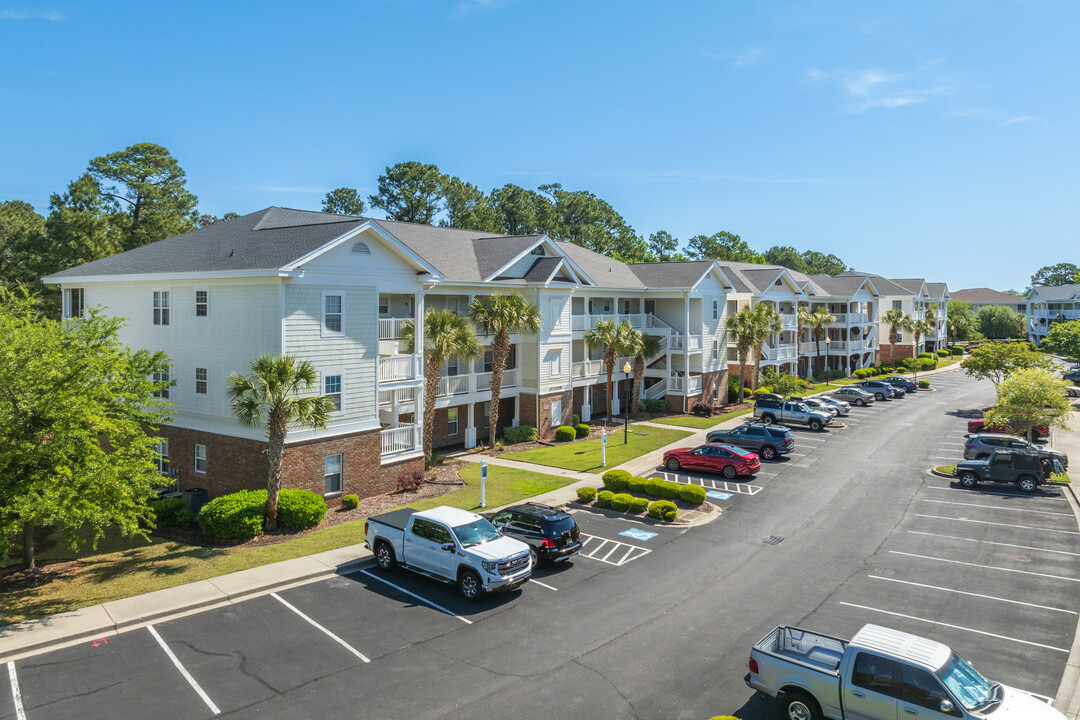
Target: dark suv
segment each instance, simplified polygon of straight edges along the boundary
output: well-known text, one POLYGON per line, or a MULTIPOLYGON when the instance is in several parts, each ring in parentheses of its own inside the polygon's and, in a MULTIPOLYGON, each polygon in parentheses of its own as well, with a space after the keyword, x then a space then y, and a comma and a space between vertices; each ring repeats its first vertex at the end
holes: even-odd
POLYGON ((986 459, 996 450, 1020 449, 1039 453, 1040 457, 1048 458, 1059 461, 1066 470, 1068 466, 1068 458, 1065 453, 1051 448, 1030 443, 1023 438, 1013 435, 998 433, 977 433, 967 435, 963 453, 964 459, 986 459))
POLYGON ((707 434, 707 443, 722 443, 754 451, 762 460, 773 461, 780 455, 791 452, 795 446, 794 436, 790 429, 773 425, 748 424, 728 429, 715 430, 707 434))
POLYGON ((555 561, 565 560, 580 550, 582 546, 579 528, 571 515, 555 508, 537 503, 525 503, 485 515, 502 534, 523 541, 529 545, 534 567, 542 560, 555 561))
POLYGON ((916 383, 910 379, 899 376, 891 376, 883 378, 883 381, 894 386, 903 388, 906 392, 915 393, 918 387, 916 383))
POLYGON ((981 482, 1011 483, 1017 485, 1023 492, 1034 492, 1044 480, 1050 477, 1051 471, 1047 464, 1053 461, 1042 458, 1036 453, 1023 450, 999 450, 994 452, 985 460, 964 460, 956 464, 954 475, 965 488, 973 488, 981 482))
POLYGON ((854 383, 854 386, 874 394, 875 398, 880 401, 896 397, 903 397, 905 391, 886 382, 878 380, 868 380, 863 382, 854 383))

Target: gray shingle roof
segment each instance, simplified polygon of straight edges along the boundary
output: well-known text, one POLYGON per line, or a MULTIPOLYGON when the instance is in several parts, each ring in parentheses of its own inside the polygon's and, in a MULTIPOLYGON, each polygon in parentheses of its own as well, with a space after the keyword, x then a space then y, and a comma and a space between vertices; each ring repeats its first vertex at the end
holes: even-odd
POLYGON ((1047 300, 1066 300, 1071 299, 1080 293, 1080 285, 1074 284, 1056 286, 1037 286, 1032 288, 1032 292, 1036 292, 1043 298, 1047 300))
POLYGON ((958 290, 950 293, 952 299, 957 299, 968 303, 987 304, 985 303, 1000 304, 1016 304, 1023 301, 1023 298, 1019 298, 988 288, 975 288, 958 290))
POLYGON ((712 260, 698 260, 694 261, 645 263, 635 263, 627 266, 643 285, 650 288, 688 288, 697 283, 713 264, 712 260))
POLYGON ((943 298, 949 294, 946 283, 932 283, 928 282, 926 285, 929 296, 933 298, 943 298))
POLYGON ((630 268, 628 265, 580 246, 565 242, 558 242, 557 247, 567 255, 574 264, 578 267, 594 282, 601 287, 645 289, 645 285, 630 268))
POLYGON ((917 295, 922 291, 925 280, 921 278, 910 278, 908 279, 889 279, 892 283, 901 287, 909 291, 913 295, 917 295))
POLYGON ((524 280, 530 282, 545 282, 550 279, 562 262, 562 258, 550 257, 538 258, 536 263, 527 271, 523 277, 524 280))
MULTIPOLYGON (((809 276, 814 285, 821 289, 819 294, 826 296, 841 297, 849 297, 857 293, 867 279, 867 275, 845 274, 833 276, 825 274, 815 274, 809 276)), ((872 281, 876 288, 876 279, 872 281)))

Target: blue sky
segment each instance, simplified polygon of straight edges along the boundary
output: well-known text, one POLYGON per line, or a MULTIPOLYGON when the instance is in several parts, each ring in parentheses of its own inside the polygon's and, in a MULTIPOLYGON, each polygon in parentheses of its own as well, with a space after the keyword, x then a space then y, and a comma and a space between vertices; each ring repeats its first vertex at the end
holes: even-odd
POLYGON ((403 160, 430 162, 487 190, 509 182, 532 188, 551 182, 594 192, 612 204, 640 234, 665 229, 682 240, 723 230, 738 233, 758 251, 777 244, 835 253, 856 268, 895 277, 923 276, 956 289, 977 286, 1022 289, 1039 266, 1065 261, 1080 263, 1078 90, 1080 2, 1061 1, 785 2, 676 2, 520 0, 374 0, 363 2, 0 2, 0 200, 24 199, 45 213, 49 197, 81 173, 89 159, 144 140, 164 145, 180 160, 204 213, 249 212, 271 205, 318 209, 325 190, 346 185, 371 194, 384 167, 403 160))

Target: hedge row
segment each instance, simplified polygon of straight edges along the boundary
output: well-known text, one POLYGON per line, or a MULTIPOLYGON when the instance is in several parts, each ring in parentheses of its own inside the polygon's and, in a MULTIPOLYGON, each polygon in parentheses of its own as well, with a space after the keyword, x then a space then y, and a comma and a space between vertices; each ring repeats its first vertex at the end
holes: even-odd
POLYGON ((608 490, 603 490, 596 495, 597 505, 602 508, 610 508, 620 512, 628 512, 634 514, 648 513, 650 517, 670 521, 677 519, 677 506, 669 500, 657 500, 650 503, 647 498, 637 498, 627 493, 613 493, 608 490))
POLYGON ((504 441, 508 444, 536 441, 538 438, 537 427, 529 425, 514 427, 504 427, 503 434, 504 441))
POLYGON ((706 492, 703 487, 695 485, 686 485, 657 478, 647 478, 631 476, 629 472, 619 469, 613 469, 605 473, 602 477, 605 489, 613 493, 628 490, 633 493, 646 494, 653 498, 680 499, 688 503, 697 505, 705 502, 706 492))
POLYGON ((154 527, 190 527, 196 523, 196 518, 188 512, 186 504, 182 498, 175 497, 153 500, 148 504, 154 515, 155 520, 154 527))
MULTIPOLYGON (((198 522, 204 535, 211 541, 248 540, 263 533, 263 520, 266 512, 267 490, 241 491, 218 497, 205 504, 198 515, 198 522)), ((326 504, 322 497, 311 491, 298 489, 284 489, 279 492, 277 520, 281 527, 292 530, 302 530, 317 526, 321 521, 326 511, 326 504)))

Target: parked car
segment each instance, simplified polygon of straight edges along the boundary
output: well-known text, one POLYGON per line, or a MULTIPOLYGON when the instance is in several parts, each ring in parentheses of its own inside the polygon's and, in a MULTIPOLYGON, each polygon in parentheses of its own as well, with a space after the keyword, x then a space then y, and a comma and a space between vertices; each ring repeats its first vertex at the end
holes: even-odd
POLYGON ((963 454, 964 459, 986 459, 997 449, 1018 449, 1036 452, 1041 456, 1057 460, 1066 470, 1068 466, 1068 456, 1064 452, 1029 442, 1023 438, 1014 435, 999 433, 977 433, 968 435, 965 444, 963 454))
POLYGON ((781 426, 757 424, 748 424, 725 430, 715 430, 708 433, 707 438, 708 443, 718 443, 730 445, 753 451, 763 460, 770 461, 775 460, 778 456, 791 452, 795 446, 794 436, 790 429, 781 426))
POLYGON ((980 482, 1008 483, 1017 485, 1019 489, 1025 492, 1034 492, 1045 479, 1049 478, 1052 471, 1052 460, 1041 458, 1038 453, 1022 450, 996 450, 986 460, 964 460, 956 464, 953 474, 965 488, 973 488, 980 482))
POLYGON ((1063 374, 1063 379, 1075 383, 1080 381, 1080 371, 1074 370, 1063 374))
POLYGON ((818 399, 832 407, 837 409, 839 416, 847 416, 850 412, 851 403, 829 396, 822 395, 824 396, 817 396, 818 399))
POLYGON ((889 376, 882 379, 883 381, 892 385, 903 388, 906 392, 915 393, 918 388, 917 384, 911 379, 900 376, 889 376))
POLYGON ((369 518, 365 525, 366 545, 373 553, 379 568, 387 572, 399 566, 444 582, 457 585, 462 596, 470 600, 478 600, 483 594, 510 590, 518 587, 530 579, 532 572, 531 552, 527 544, 519 540, 504 536, 484 517, 458 508, 441 506, 423 511, 403 508, 369 518))
MULTIPOLYGON (((1010 422, 1003 426, 988 426, 984 418, 972 418, 967 421, 967 429, 968 433, 980 433, 984 432, 993 433, 1026 433, 1026 428, 1018 422, 1010 422)), ((1049 427, 1044 425, 1032 427, 1031 438, 1036 440, 1049 435, 1049 427)))
POLYGON ((813 409, 830 413, 835 419, 840 413, 839 409, 830 405, 819 398, 809 397, 802 399, 802 403, 813 409))
POLYGON ((830 412, 812 409, 800 401, 779 401, 764 398, 755 401, 754 417, 766 424, 781 423, 804 425, 815 431, 820 431, 832 422, 833 416, 830 412))
POLYGON ((875 395, 860 388, 850 386, 846 386, 837 390, 832 393, 832 397, 836 399, 850 402, 858 406, 862 407, 874 402, 876 399, 875 395))
POLYGON ((863 626, 850 641, 797 628, 780 625, 752 646, 745 683, 752 689, 781 700, 784 717, 805 720, 837 719, 881 720, 910 717, 1012 720, 1065 720, 1065 716, 1050 705, 1026 693, 987 679, 945 644, 869 623, 863 626))
POLYGON ((1072 386, 1067 387, 1067 397, 1080 397, 1080 387, 1072 386))
POLYGON ((677 471, 681 469, 720 472, 725 478, 732 479, 736 477, 752 475, 760 469, 760 460, 756 453, 732 445, 708 443, 694 448, 683 448, 670 450, 664 453, 664 464, 670 471, 677 471))
POLYGON ((556 508, 538 503, 525 503, 484 515, 502 534, 523 541, 529 546, 534 567, 542 561, 565 561, 580 550, 582 546, 580 531, 573 516, 556 508))
POLYGON ((867 380, 853 384, 857 387, 873 394, 876 400, 883 400, 901 396, 902 392, 890 384, 880 380, 867 380))

